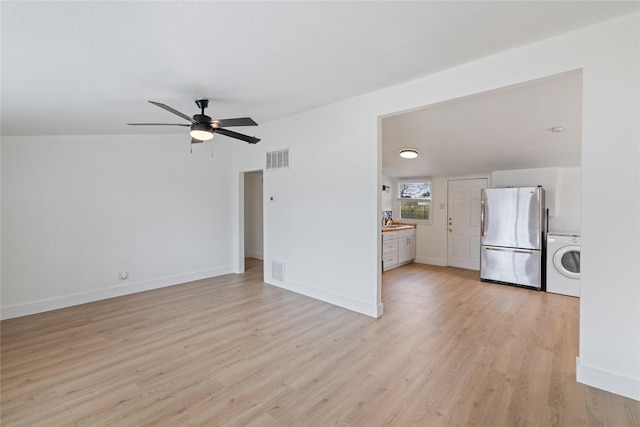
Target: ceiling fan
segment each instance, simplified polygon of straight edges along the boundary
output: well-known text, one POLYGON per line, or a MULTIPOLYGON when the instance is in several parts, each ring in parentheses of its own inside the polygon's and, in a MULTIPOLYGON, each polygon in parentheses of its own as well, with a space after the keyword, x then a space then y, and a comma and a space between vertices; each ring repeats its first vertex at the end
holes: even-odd
POLYGON ((217 133, 234 138, 245 141, 251 144, 255 144, 261 140, 258 138, 238 133, 224 128, 224 127, 247 126, 257 126, 257 123, 249 117, 226 119, 218 119, 214 120, 210 117, 204 114, 204 110, 208 107, 209 99, 196 99, 196 104, 201 110, 201 114, 197 114, 191 117, 159 102, 147 101, 185 119, 191 123, 189 124, 151 123, 127 123, 128 125, 139 126, 155 126, 159 125, 168 126, 187 126, 191 127, 190 134, 192 138, 191 143, 200 143, 212 139, 215 133, 217 133))

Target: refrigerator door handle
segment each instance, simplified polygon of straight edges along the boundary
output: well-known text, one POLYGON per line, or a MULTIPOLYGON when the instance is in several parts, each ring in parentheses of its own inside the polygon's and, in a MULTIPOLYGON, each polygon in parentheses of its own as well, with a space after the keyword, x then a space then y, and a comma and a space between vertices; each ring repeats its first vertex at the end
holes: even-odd
POLYGON ((507 252, 511 252, 525 254, 532 254, 535 252, 531 251, 523 250, 503 249, 491 247, 485 247, 486 250, 496 251, 507 252))
POLYGON ((481 213, 480 211, 481 216, 480 221, 481 221, 480 228, 480 237, 484 237, 484 233, 485 215, 485 201, 483 200, 481 200, 481 213))

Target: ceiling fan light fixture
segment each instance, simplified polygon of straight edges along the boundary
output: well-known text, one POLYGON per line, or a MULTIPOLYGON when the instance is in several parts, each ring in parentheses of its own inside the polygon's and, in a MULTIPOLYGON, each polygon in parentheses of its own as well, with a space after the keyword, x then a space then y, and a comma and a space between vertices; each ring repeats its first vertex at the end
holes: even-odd
POLYGON ((215 136, 211 127, 207 124, 198 123, 191 126, 190 136, 195 139, 202 141, 206 141, 211 139, 215 136))
POLYGON ((400 157, 404 158, 409 159, 417 158, 419 155, 419 151, 416 149, 410 148, 407 148, 399 150, 399 153, 400 157))
POLYGON ((182 118, 190 122, 192 124, 152 123, 126 123, 130 125, 138 126, 155 125, 182 126, 190 127, 190 134, 192 143, 208 141, 212 139, 215 133, 220 133, 224 136, 241 140, 251 144, 255 144, 261 140, 253 136, 248 136, 225 128, 227 127, 244 126, 257 126, 257 123, 249 117, 234 118, 213 120, 204 114, 204 110, 208 105, 208 100, 204 99, 199 99, 195 102, 201 110, 201 114, 197 114, 191 117, 167 105, 157 102, 149 100, 149 102, 182 118))

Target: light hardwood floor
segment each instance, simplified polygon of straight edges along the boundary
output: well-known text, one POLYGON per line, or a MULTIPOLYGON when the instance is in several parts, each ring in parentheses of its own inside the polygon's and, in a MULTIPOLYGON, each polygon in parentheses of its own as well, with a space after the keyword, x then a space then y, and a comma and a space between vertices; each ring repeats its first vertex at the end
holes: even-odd
POLYGON ((143 426, 233 425, 238 426, 571 426, 640 426, 640 402, 575 383, 575 358, 578 353, 578 299, 480 282, 476 271, 412 264, 383 274, 384 317, 374 319, 262 283, 262 262, 248 259, 246 274, 224 276, 1 322, 1 426, 143 426))

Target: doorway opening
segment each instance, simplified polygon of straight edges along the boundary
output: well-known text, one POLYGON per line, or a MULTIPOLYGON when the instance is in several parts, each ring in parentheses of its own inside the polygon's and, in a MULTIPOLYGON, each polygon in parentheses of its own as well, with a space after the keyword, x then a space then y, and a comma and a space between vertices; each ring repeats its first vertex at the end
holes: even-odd
POLYGON ((240 206, 239 231, 238 273, 245 273, 245 268, 253 270, 259 268, 262 272, 262 264, 264 257, 263 182, 263 170, 243 172, 240 175, 240 206))
MULTIPOLYGON (((567 230, 580 230, 580 186, 582 110, 582 69, 565 72, 490 90, 378 116, 379 189, 400 180, 428 176, 432 183, 431 205, 433 218, 431 224, 418 224, 416 232, 416 263, 455 267, 477 271, 479 267, 479 206, 477 198, 481 186, 508 187, 543 185, 548 192, 547 205, 550 209, 549 227, 567 230), (397 154, 406 147, 417 150, 421 155, 408 161, 397 154)), ((383 190, 378 197, 378 212, 396 208, 392 198, 383 190)), ((378 305, 383 304, 379 280, 378 305)), ((380 241, 378 259, 382 255, 380 241)))

